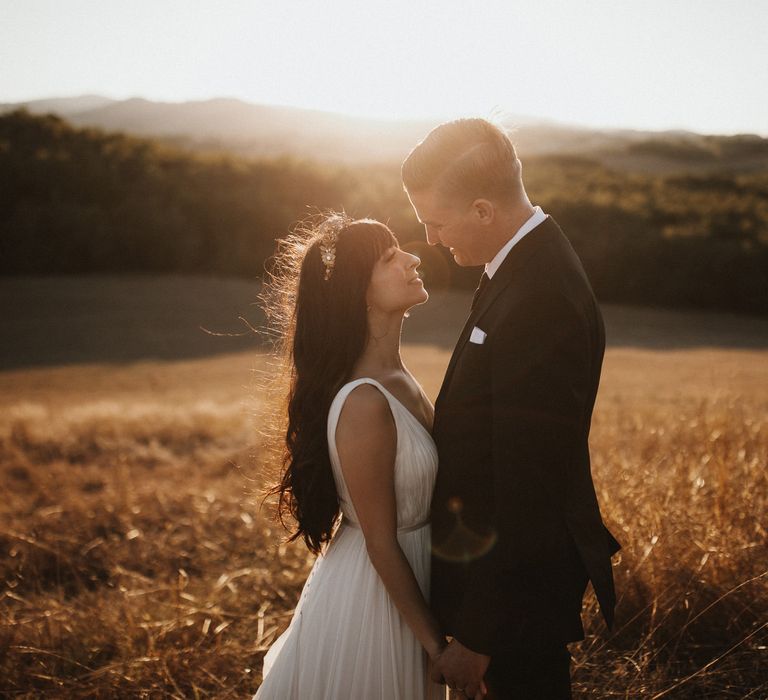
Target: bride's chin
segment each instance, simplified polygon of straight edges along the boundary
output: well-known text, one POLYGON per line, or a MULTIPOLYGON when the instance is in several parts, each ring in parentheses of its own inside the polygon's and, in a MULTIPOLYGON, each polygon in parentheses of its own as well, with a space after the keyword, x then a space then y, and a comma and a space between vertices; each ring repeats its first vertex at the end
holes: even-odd
POLYGON ((429 298, 428 292, 422 287, 419 294, 414 296, 414 298, 410 299, 406 308, 402 310, 403 315, 407 318, 409 314, 407 312, 415 307, 423 304, 427 302, 429 298))
POLYGON ((414 300, 409 308, 423 304, 427 302, 429 298, 429 294, 426 290, 422 288, 421 293, 416 300, 414 300))

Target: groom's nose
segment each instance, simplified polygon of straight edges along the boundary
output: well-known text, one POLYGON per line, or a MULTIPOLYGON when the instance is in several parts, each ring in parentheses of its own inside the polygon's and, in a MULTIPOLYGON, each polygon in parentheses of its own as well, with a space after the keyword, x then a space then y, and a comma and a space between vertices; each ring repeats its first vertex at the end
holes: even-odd
POLYGON ((426 237, 428 244, 433 246, 439 244, 440 240, 435 230, 430 227, 429 225, 425 225, 425 231, 426 237))

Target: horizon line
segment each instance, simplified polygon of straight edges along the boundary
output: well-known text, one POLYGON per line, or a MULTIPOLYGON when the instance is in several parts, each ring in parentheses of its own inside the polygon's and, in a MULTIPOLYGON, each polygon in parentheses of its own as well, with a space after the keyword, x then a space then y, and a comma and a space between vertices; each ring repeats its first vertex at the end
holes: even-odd
POLYGON ((222 94, 214 96, 177 99, 157 99, 138 94, 134 94, 128 97, 121 97, 99 92, 85 92, 80 94, 39 96, 21 99, 1 99, 0 104, 21 106, 31 103, 58 100, 73 100, 83 98, 100 98, 116 103, 139 100, 154 104, 179 105, 231 100, 250 106, 293 110, 335 116, 364 121, 380 121, 394 123, 423 122, 433 122, 437 124, 468 116, 480 117, 494 121, 521 120, 518 128, 529 126, 548 126, 587 131, 655 133, 660 134, 679 133, 703 136, 721 136, 725 137, 754 136, 764 139, 768 138, 768 130, 762 131, 755 130, 751 131, 737 130, 712 132, 699 130, 684 126, 648 127, 621 125, 595 125, 578 122, 568 122, 545 116, 525 114, 515 114, 507 110, 494 108, 491 114, 480 114, 476 112, 465 112, 449 116, 444 114, 419 114, 403 116, 394 116, 390 114, 357 113, 332 110, 318 107, 276 102, 258 102, 239 96, 222 94))

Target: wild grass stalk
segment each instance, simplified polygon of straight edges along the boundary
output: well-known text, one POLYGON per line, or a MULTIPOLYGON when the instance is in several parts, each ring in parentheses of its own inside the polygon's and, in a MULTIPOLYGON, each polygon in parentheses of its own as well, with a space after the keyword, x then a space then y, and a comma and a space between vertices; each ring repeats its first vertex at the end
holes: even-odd
MULTIPOLYGON (((56 412, 22 400, 0 418, 0 694, 15 697, 118 697, 247 698, 259 685, 262 654, 287 624, 312 560, 300 545, 282 545, 283 534, 254 498, 262 479, 253 421, 239 407, 221 403, 136 400, 83 404, 56 412)), ((624 546, 614 565, 618 597, 616 626, 607 634, 591 594, 585 602, 586 641, 573 647, 575 692, 578 698, 768 698, 768 471, 767 400, 759 385, 738 379, 744 362, 757 362, 752 355, 733 359, 728 380, 682 380, 674 362, 695 366, 694 355, 662 361, 650 353, 639 366, 636 356, 609 360, 595 416, 592 437, 593 469, 605 518, 624 546)))

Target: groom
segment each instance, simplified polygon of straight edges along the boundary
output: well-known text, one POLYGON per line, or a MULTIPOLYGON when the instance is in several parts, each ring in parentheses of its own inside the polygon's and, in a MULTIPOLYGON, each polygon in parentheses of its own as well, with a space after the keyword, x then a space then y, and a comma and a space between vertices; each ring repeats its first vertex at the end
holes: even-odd
POLYGON ((473 699, 486 686, 490 697, 531 700, 571 698, 568 643, 584 638, 580 615, 585 588, 590 579, 608 626, 612 623, 615 599, 610 557, 620 546, 603 524, 591 478, 588 439, 591 416, 599 381, 605 341, 602 317, 581 263, 555 221, 529 202, 522 182, 520 161, 507 134, 483 119, 464 119, 439 125, 409 154, 402 167, 404 186, 430 244, 447 246, 459 266, 486 265, 470 314, 453 353, 435 408, 434 437, 439 453, 439 469, 432 504, 432 606, 451 642, 434 664, 433 677, 473 699))

